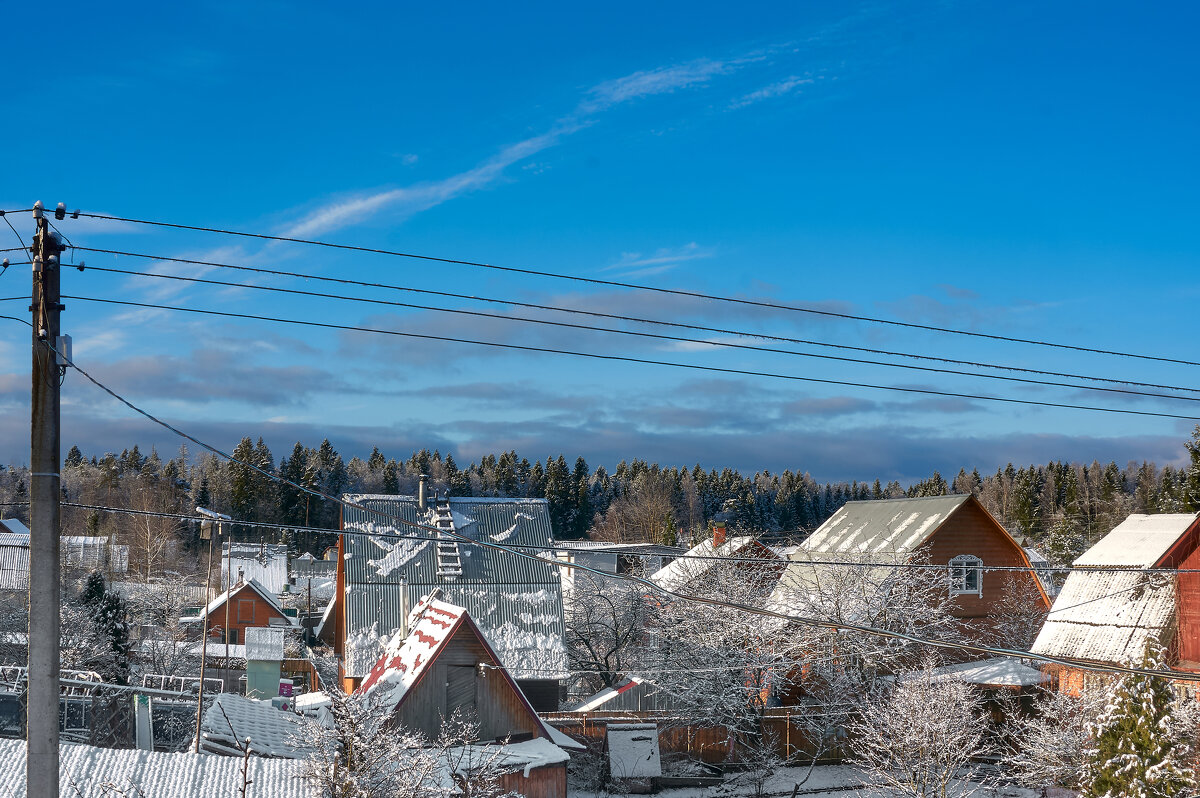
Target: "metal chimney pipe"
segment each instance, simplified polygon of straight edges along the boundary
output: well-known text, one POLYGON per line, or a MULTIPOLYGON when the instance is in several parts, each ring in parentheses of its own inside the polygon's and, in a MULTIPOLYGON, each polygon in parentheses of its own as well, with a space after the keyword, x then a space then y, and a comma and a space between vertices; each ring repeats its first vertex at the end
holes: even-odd
POLYGON ((418 499, 418 506, 421 511, 426 511, 428 502, 427 499, 428 478, 428 474, 421 474, 419 478, 418 499))

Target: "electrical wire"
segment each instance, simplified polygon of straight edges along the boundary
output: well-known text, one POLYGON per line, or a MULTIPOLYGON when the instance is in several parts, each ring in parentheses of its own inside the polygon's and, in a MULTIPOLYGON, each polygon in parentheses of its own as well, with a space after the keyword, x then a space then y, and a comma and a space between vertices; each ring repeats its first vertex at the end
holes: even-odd
POLYGON ((1033 406, 1196 421, 1200 421, 1200 417, 1151 411, 1083 405, 944 391, 928 388, 894 386, 740 369, 658 360, 621 355, 577 351, 392 330, 384 330, 322 322, 176 306, 64 294, 61 298, 76 300, 248 320, 412 338, 545 354, 555 354, 609 361, 678 368, 708 372, 880 390, 1033 406))
POLYGON ((1200 366, 1200 362, 1142 354, 1100 349, 1040 340, 963 330, 831 311, 808 307, 788 305, 617 281, 500 265, 443 257, 291 237, 107 215, 76 212, 81 217, 228 235, 270 241, 300 244, 464 266, 614 287, 701 299, 857 321, 964 336, 1098 354, 1196 366, 1200 366))
MULTIPOLYGON (((94 266, 86 268, 92 271, 270 292, 404 308, 474 317, 622 335, 681 343, 696 344, 716 348, 745 350, 858 364, 888 367, 923 372, 982 378, 1027 384, 1185 401, 1200 402, 1200 397, 1174 395, 1119 388, 1084 385, 1002 375, 873 360, 768 347, 652 333, 518 316, 361 297, 355 297, 274 286, 239 283, 188 276, 162 274, 94 266)), ((1199 389, 1179 389, 1193 391, 1199 389)))
POLYGON ((1154 676, 1183 681, 1200 682, 1200 675, 1128 666, 1099 663, 1068 657, 1054 657, 1021 650, 934 639, 863 625, 829 621, 774 611, 741 603, 688 594, 664 588, 647 579, 626 574, 612 574, 584 565, 547 560, 502 544, 475 540, 463 534, 409 521, 398 516, 336 497, 275 475, 252 463, 243 461, 173 426, 134 404, 99 381, 48 341, 41 341, 45 348, 97 387, 141 416, 216 455, 250 469, 280 484, 285 484, 309 494, 335 503, 345 508, 357 509, 409 527, 433 533, 438 536, 507 553, 515 557, 593 574, 603 578, 632 583, 665 597, 696 604, 735 610, 818 629, 855 632, 886 639, 898 640, 944 649, 1032 660, 1086 671, 1154 676))
MULTIPOLYGON (((783 336, 602 312, 575 307, 562 307, 491 297, 332 277, 218 262, 147 254, 118 250, 74 246, 76 250, 176 263, 204 266, 376 289, 384 289, 440 297, 505 305, 559 313, 573 314, 641 324, 655 325, 722 335, 813 346, 878 355, 900 357, 964 366, 993 369, 1114 384, 1200 393, 1200 388, 1141 382, 1118 378, 1102 377, 1000 364, 973 361, 783 336)), ((142 276, 164 277, 170 279, 190 279, 169 275, 93 267, 85 268, 142 276)))

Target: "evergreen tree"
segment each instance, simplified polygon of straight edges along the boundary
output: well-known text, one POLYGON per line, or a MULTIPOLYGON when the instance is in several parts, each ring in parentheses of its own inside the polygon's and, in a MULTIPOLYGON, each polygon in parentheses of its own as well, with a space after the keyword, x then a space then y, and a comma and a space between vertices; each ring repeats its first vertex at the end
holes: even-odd
POLYGON ((82 464, 83 460, 82 454, 77 445, 73 445, 68 452, 64 461, 64 467, 78 467, 82 464))
MULTIPOLYGON (((1196 784, 1195 775, 1187 764, 1190 749, 1183 733, 1172 714, 1173 697, 1168 682, 1161 677, 1129 673, 1116 681, 1110 691, 1105 709, 1090 729, 1092 741, 1081 776, 1081 794, 1090 798, 1154 798, 1183 795, 1196 784)), ((1161 670, 1164 666, 1162 649, 1152 644, 1145 653, 1140 667, 1150 670, 1161 670)))
POLYGON ((106 656, 100 659, 101 667, 100 675, 107 681, 123 684, 127 683, 130 673, 130 656, 132 648, 129 636, 129 628, 125 603, 119 594, 108 590, 103 576, 98 572, 93 572, 87 577, 79 598, 80 603, 85 607, 94 625, 99 644, 105 649, 106 656))

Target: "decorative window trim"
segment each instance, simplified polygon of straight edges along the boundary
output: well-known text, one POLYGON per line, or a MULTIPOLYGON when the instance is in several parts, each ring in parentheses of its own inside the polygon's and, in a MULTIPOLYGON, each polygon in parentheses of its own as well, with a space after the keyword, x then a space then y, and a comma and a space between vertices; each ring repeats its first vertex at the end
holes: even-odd
POLYGON ((982 596, 983 562, 981 558, 971 555, 960 555, 951 559, 948 564, 951 595, 975 595, 982 596))

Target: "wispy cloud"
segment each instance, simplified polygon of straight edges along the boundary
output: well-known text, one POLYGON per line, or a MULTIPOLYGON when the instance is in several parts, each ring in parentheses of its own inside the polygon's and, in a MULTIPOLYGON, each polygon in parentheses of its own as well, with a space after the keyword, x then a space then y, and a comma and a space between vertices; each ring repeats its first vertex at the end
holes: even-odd
POLYGON ((745 60, 739 59, 730 61, 698 59, 689 62, 638 72, 619 78, 601 83, 589 90, 587 98, 580 105, 579 112, 585 114, 597 113, 629 100, 671 92, 709 82, 713 77, 730 72, 745 60))
POLYGON ((643 276, 665 272, 672 269, 680 263, 693 260, 711 258, 716 252, 710 247, 702 247, 694 241, 681 247, 671 248, 660 248, 649 254, 638 252, 624 252, 617 262, 604 268, 603 271, 618 271, 627 276, 643 276))
POLYGON ((791 76, 783 80, 768 85, 744 95, 731 103, 729 109, 733 110, 742 108, 764 100, 780 97, 791 93, 802 86, 814 83, 816 79, 809 77, 791 76))
POLYGON ((401 220, 492 184, 501 178, 506 169, 560 143, 564 138, 589 126, 595 116, 616 106, 640 98, 664 94, 707 84, 715 77, 731 73, 746 64, 762 60, 763 55, 747 55, 723 60, 701 59, 634 73, 598 84, 585 92, 584 98, 573 112, 556 120, 547 132, 511 144, 470 170, 443 179, 400 188, 350 195, 325 204, 311 211, 299 221, 284 228, 282 234, 291 237, 316 237, 385 211, 401 220))

